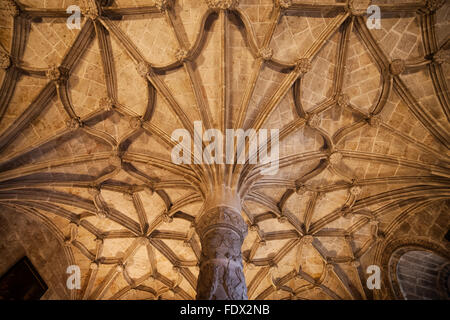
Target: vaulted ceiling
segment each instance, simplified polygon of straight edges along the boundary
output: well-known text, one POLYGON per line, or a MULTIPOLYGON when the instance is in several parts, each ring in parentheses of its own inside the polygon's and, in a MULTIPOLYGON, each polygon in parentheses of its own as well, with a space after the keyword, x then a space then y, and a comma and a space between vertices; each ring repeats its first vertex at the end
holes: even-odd
POLYGON ((449 56, 450 8, 448 1, 372 0, 382 9, 381 29, 368 29, 364 13, 370 1, 206 0, 116 0, 112 1, 42 0, 0 0, 0 56, 0 205, 5 215, 24 214, 37 217, 52 229, 63 247, 68 263, 81 266, 82 290, 67 292, 67 297, 83 299, 195 299, 201 245, 194 225, 203 208, 206 169, 199 165, 177 165, 171 162, 172 132, 182 127, 190 130, 197 119, 210 128, 280 129, 280 170, 276 176, 258 176, 258 166, 246 164, 235 170, 236 184, 242 199, 242 214, 250 229, 243 245, 244 270, 250 299, 367 299, 392 297, 386 288, 375 294, 366 287, 366 267, 384 261, 385 247, 401 238, 405 245, 411 236, 433 243, 445 253, 450 248, 441 237, 448 229, 450 113, 448 88, 450 76, 449 56), (66 8, 73 4, 82 6, 81 29, 68 29, 66 8))

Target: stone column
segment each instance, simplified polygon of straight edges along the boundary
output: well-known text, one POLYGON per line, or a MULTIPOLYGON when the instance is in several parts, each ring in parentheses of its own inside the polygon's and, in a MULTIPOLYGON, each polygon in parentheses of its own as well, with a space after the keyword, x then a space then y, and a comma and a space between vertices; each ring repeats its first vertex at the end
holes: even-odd
POLYGON ((215 193, 213 201, 208 201, 203 214, 197 223, 196 228, 201 240, 202 248, 202 253, 200 263, 200 269, 197 286, 197 300, 243 300, 247 299, 247 289, 243 272, 243 267, 241 249, 242 244, 247 232, 247 226, 242 217, 240 211, 240 202, 234 197, 230 198, 224 197, 220 194, 215 193))

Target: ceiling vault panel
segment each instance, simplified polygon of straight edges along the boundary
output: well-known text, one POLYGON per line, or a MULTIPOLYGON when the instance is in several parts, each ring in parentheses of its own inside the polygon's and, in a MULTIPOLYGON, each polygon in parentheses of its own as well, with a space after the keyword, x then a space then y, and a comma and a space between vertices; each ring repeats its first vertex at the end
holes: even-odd
MULTIPOLYGON (((443 237, 450 225, 450 140, 448 75, 449 53, 448 23, 442 20, 450 6, 446 1, 325 0, 321 1, 275 0, 154 0, 92 0, 72 1, 81 7, 80 29, 66 29, 68 1, 0 0, 0 206, 3 214, 23 214, 37 217, 55 234, 69 262, 81 266, 82 288, 69 293, 71 299, 188 299, 216 297, 205 288, 209 250, 235 250, 236 269, 242 276, 230 276, 226 285, 235 287, 227 298, 274 299, 398 299, 384 274, 382 290, 371 290, 366 287, 367 267, 375 264, 388 271, 386 253, 402 245, 427 243, 447 259, 450 247, 443 237), (175 164, 170 153, 179 142, 171 135, 175 129, 186 129, 193 141, 199 138, 193 122, 201 121, 204 130, 217 129, 225 135, 226 129, 279 129, 279 169, 275 175, 263 175, 266 164, 256 163, 261 145, 242 163, 200 163, 195 149, 187 153, 190 163, 175 164), (368 28, 366 9, 370 4, 378 5, 383 14, 380 30, 368 28), (227 218, 230 230, 211 236, 209 221, 220 225, 227 218), (208 241, 216 242, 216 248, 209 247, 208 241)), ((269 150, 276 144, 268 138, 269 150)), ((244 142, 244 150, 251 150, 248 142, 244 142)))

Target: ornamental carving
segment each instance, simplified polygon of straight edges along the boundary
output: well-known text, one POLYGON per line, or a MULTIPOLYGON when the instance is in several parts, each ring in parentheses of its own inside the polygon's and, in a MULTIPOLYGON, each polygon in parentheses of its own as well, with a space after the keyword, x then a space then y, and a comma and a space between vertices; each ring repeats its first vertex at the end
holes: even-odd
POLYGON ((150 71, 150 67, 148 63, 144 62, 139 62, 136 67, 136 69, 138 73, 140 76, 146 78, 150 71))
POLYGON ((333 272, 335 267, 333 263, 329 262, 328 261, 325 265, 325 267, 328 273, 329 272, 333 272))
POLYGON ((169 214, 165 213, 164 213, 161 218, 163 219, 161 220, 165 223, 169 223, 173 222, 173 216, 172 218, 169 214))
POLYGON ((392 75, 398 75, 404 72, 406 67, 405 61, 401 59, 396 59, 392 61, 389 68, 392 75))
POLYGON ((93 270, 97 270, 99 266, 97 262, 92 262, 90 265, 90 269, 93 270))
POLYGON ((303 243, 304 244, 311 244, 313 242, 314 238, 312 235, 306 235, 302 237, 301 240, 303 243))
POLYGON ((164 12, 171 8, 171 0, 155 0, 155 5, 158 9, 159 11, 164 12))
POLYGON ((183 49, 179 49, 176 53, 175 56, 178 61, 182 62, 186 61, 188 56, 188 52, 187 51, 183 49))
POLYGON ((292 0, 277 0, 277 6, 283 9, 287 9, 291 7, 292 5, 292 0))
POLYGON ((19 7, 17 5, 14 0, 5 0, 3 5, 6 11, 10 16, 15 17, 19 15, 20 13, 19 7))
POLYGON ((297 186, 296 191, 297 195, 304 195, 309 191, 305 185, 299 185, 301 186, 297 186))
POLYGON ((380 126, 382 123, 381 117, 378 115, 373 115, 368 119, 368 123, 373 127, 376 128, 380 127, 380 126))
POLYGON ((438 64, 450 63, 450 50, 445 50, 441 49, 433 55, 433 61, 438 64))
POLYGON ((260 49, 259 53, 262 58, 267 61, 271 59, 273 55, 273 49, 268 47, 267 47, 260 49))
POLYGON ((371 0, 350 0, 348 6, 349 10, 352 15, 359 16, 363 15, 367 13, 367 9, 371 4, 371 0))
POLYGON ((341 153, 337 152, 333 152, 329 157, 329 162, 331 165, 335 165, 339 164, 342 160, 343 157, 341 153))
POLYGON ((358 260, 354 260, 350 262, 351 266, 356 268, 360 267, 360 262, 358 260))
POLYGON ((362 190, 363 189, 359 186, 354 186, 350 188, 350 194, 354 196, 357 196, 361 194, 362 190))
POLYGON ((114 104, 112 99, 108 97, 105 97, 99 100, 99 107, 107 111, 109 111, 113 109, 114 104))
POLYGON ((206 2, 209 8, 214 9, 228 10, 236 8, 239 4, 239 0, 206 0, 206 2))
POLYGON ((312 128, 316 128, 319 127, 321 120, 320 116, 316 114, 311 114, 313 115, 310 115, 307 121, 307 125, 312 128))
POLYGON ((95 196, 99 195, 101 192, 101 190, 97 187, 91 187, 87 189, 89 190, 88 191, 90 195, 95 196))
POLYGON ((233 230, 243 238, 247 235, 248 229, 247 225, 242 218, 241 214, 230 208, 226 207, 218 207, 212 209, 208 211, 202 216, 197 224, 196 228, 198 233, 199 233, 200 237, 210 230, 221 227, 222 228, 228 228, 233 230))
POLYGON ((241 252, 242 238, 234 231, 227 229, 215 229, 202 237, 202 255, 200 261, 200 271, 197 286, 197 299, 202 300, 243 300, 247 299, 247 291, 243 269, 241 252))
POLYGON ((99 10, 95 1, 89 0, 85 0, 82 2, 81 11, 84 16, 92 20, 96 20, 100 14, 99 10))
POLYGON ((426 5, 427 9, 432 12, 437 10, 441 8, 445 3, 445 0, 427 0, 426 5))
POLYGON ((130 128, 134 129, 134 130, 138 129, 142 127, 142 119, 139 117, 132 117, 130 120, 130 128))
POLYGON ((305 74, 311 70, 311 64, 310 60, 306 58, 301 58, 297 63, 295 68, 296 72, 300 73, 301 74, 305 74))
POLYGON ((4 53, 5 52, 0 52, 0 67, 1 69, 5 69, 9 68, 11 64, 11 60, 8 54, 4 53))
POLYGON ((54 66, 51 66, 46 72, 46 76, 49 80, 54 81, 59 81, 61 76, 61 73, 58 67, 54 66))
MULTIPOLYGON (((450 53, 444 44, 433 45, 434 38, 446 38, 440 26, 445 6, 434 14, 444 1, 420 1, 413 5, 382 5, 383 14, 392 12, 403 26, 417 8, 424 22, 418 27, 386 36, 385 43, 395 43, 398 36, 422 36, 421 31, 434 28, 435 36, 422 38, 427 52, 420 52, 410 61, 405 55, 383 61, 382 81, 363 81, 378 73, 375 67, 359 73, 380 48, 365 28, 365 17, 354 17, 364 12, 369 1, 331 1, 268 0, 273 9, 256 0, 236 8, 238 1, 142 1, 134 6, 119 6, 120 0, 85 0, 83 28, 58 45, 66 30, 66 19, 54 18, 66 14, 63 6, 26 7, 23 0, 0 0, 0 5, 13 39, 0 49, 0 70, 5 69, 1 96, 3 117, 0 147, 6 153, 1 172, 6 188, 1 196, 10 209, 35 215, 55 230, 58 244, 71 246, 62 251, 72 266, 84 261, 81 292, 63 290, 55 296, 93 299, 116 298, 146 298, 150 293, 157 299, 242 299, 363 298, 355 272, 372 263, 386 269, 380 258, 390 259, 392 242, 405 233, 405 244, 413 244, 416 233, 425 239, 444 238, 448 202, 425 203, 428 194, 438 199, 445 198, 445 188, 429 186, 444 183, 445 167, 450 155, 440 151, 446 136, 444 125, 437 125, 446 113, 438 107, 434 112, 414 112, 418 87, 439 104, 445 103, 445 73, 450 53), (190 147, 195 147, 194 121, 203 120, 200 135, 213 128, 225 135, 226 128, 252 130, 281 129, 280 154, 258 148, 256 163, 209 164, 201 163, 175 165, 171 159, 171 132, 180 128, 191 140, 190 147), (401 107, 394 109, 392 123, 403 120, 407 125, 392 125, 398 134, 389 147, 366 148, 368 139, 388 125, 381 110, 394 108, 390 100, 370 93, 390 91, 392 83, 386 80, 393 80, 401 107), (43 46, 30 24, 37 27, 49 19, 54 25, 48 46, 43 46), (258 174, 265 158, 261 150, 278 159, 280 172, 265 176, 258 174), (64 62, 51 61, 47 70, 23 52, 24 48, 41 57, 63 57, 64 62), (426 68, 419 83, 399 79, 412 68, 426 68), (291 33, 290 25, 319 17, 320 23, 306 24, 300 33, 291 33), (101 23, 106 28, 108 44, 95 36, 95 27, 101 23), (144 44, 147 34, 160 35, 153 51, 144 44), (59 98, 66 107, 72 97, 74 106, 61 120, 59 98), (310 285, 297 295, 298 282, 290 281, 297 275, 310 285), (363 102, 370 98, 359 112, 350 117, 353 102, 363 102), (440 227, 414 228, 413 224, 431 220, 440 227), (405 143, 414 150, 415 160, 401 152, 405 143), (246 23, 262 10, 268 14, 258 15, 256 30, 246 23), (127 144, 110 148, 108 136, 127 144), (357 62, 345 60, 341 53, 348 49, 357 62), (75 83, 67 85, 71 71, 80 75, 75 83), (424 181, 409 189, 403 188, 416 178, 424 181), (305 268, 315 258, 323 267, 305 268), (200 3, 207 11, 192 15, 200 3), (411 129, 410 119, 422 125, 416 130, 411 129), (398 164, 398 170, 382 169, 389 164, 398 164), (26 204, 43 202, 36 211, 26 204), (278 23, 283 14, 289 14, 287 23, 278 23), (362 180, 365 175, 376 182, 368 185, 362 180), (327 241, 325 250, 319 250, 321 238, 327 241), (13 20, 5 10, 8 2, 11 6, 13 20), (423 179, 417 167, 431 174, 423 179), (353 158, 357 162, 350 168, 343 168, 353 158), (252 231, 243 248, 247 227, 252 231), (254 270, 244 274, 242 263, 254 270), (322 67, 337 76, 326 77, 322 67), (224 35, 234 39, 221 44, 224 35), (313 56, 321 60, 311 66, 313 56), (252 283, 247 294, 245 283, 252 283), (381 165, 383 176, 376 175, 381 165), (161 142, 158 149, 152 141, 161 142), (278 52, 286 54, 278 60, 278 52)), ((204 146, 178 154, 198 154, 202 158, 208 142, 204 146)), ((389 296, 389 285, 386 290, 373 291, 374 299, 389 296)), ((20 227, 14 220, 0 220, 9 226, 20 227)), ((37 236, 26 241, 49 242, 37 236)), ((251 135, 244 148, 251 150, 251 135)), ((52 253, 42 244, 42 253, 52 253)), ((379 139, 387 141, 388 131, 379 139)))
POLYGON ((74 130, 78 129, 78 128, 83 126, 81 121, 80 118, 72 118, 69 120, 67 120, 66 125, 68 129, 74 130))
POLYGON ((114 167, 119 168, 122 166, 122 159, 118 156, 114 156, 109 158, 109 164, 114 167))
POLYGON ((338 96, 337 101, 338 106, 344 108, 342 107, 347 107, 349 104, 350 100, 349 96, 345 94, 342 94, 338 96))

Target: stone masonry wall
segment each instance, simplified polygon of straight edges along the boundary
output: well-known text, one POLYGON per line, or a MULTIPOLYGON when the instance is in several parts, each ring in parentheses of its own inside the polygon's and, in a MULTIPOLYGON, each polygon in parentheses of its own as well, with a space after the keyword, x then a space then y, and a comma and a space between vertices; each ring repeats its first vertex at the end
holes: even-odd
POLYGON ((403 296, 408 300, 415 300, 444 299, 449 297, 441 288, 438 280, 440 271, 449 261, 430 252, 422 251, 411 251, 406 253, 401 257, 397 266, 397 275, 403 296))
POLYGON ((41 299, 68 299, 69 295, 68 291, 65 285, 67 278, 66 272, 68 264, 62 247, 50 230, 37 220, 21 213, 15 212, 11 210, 0 208, 0 276, 6 272, 20 259, 24 256, 27 256, 35 267, 49 288, 41 299))

